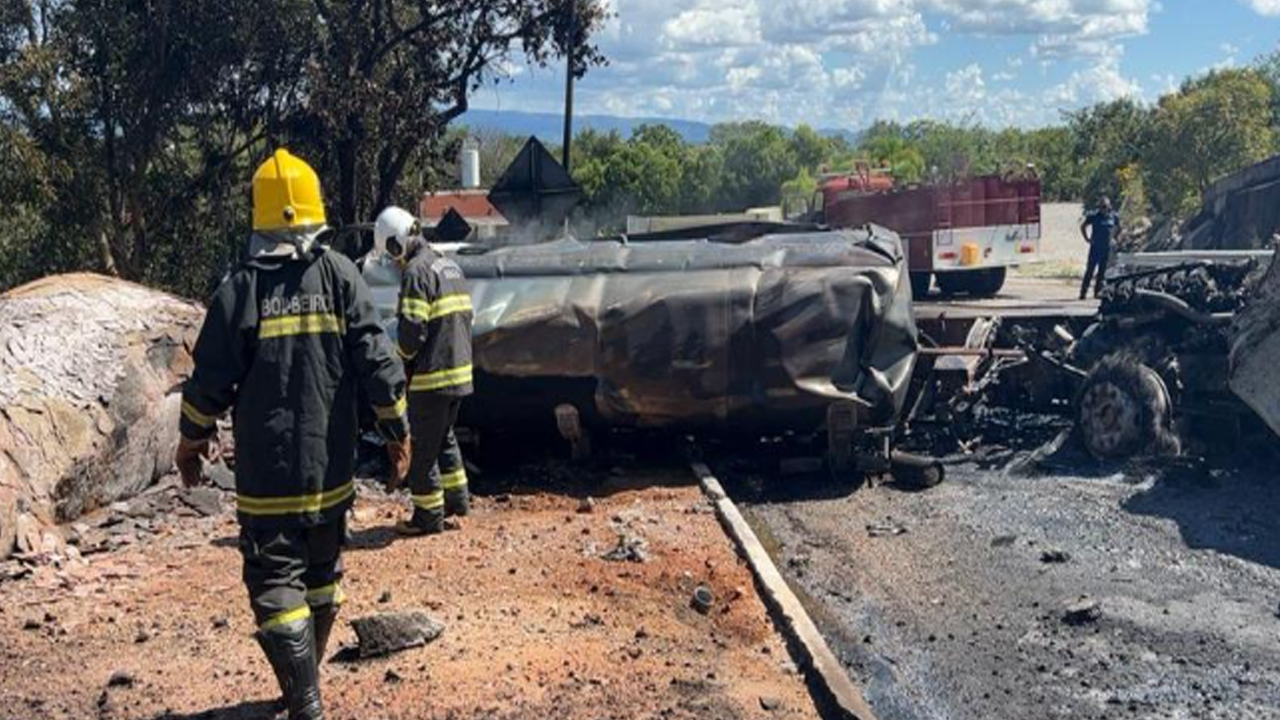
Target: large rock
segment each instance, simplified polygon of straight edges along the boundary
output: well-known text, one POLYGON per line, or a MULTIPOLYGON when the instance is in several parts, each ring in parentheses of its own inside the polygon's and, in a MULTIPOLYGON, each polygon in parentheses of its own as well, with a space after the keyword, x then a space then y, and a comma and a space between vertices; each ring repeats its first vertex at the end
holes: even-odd
POLYGON ((190 353, 204 313, 199 305, 137 285, 96 275, 78 274, 46 278, 0 295, 0 559, 13 552, 18 514, 27 515, 44 525, 68 521, 98 507, 136 494, 171 470, 176 443, 181 384, 191 370, 190 353))

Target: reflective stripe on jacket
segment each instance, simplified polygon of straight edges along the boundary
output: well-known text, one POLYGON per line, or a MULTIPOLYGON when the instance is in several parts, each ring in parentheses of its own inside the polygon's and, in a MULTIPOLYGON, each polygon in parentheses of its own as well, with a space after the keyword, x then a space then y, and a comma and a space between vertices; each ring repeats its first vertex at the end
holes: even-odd
POLYGON ((234 272, 213 297, 193 354, 195 368, 183 391, 181 433, 197 440, 215 433, 217 418, 234 408, 237 502, 240 523, 255 527, 299 526, 327 522, 346 510, 356 492, 352 482, 358 428, 357 399, 361 392, 374 406, 379 432, 389 439, 403 439, 407 432, 406 380, 388 337, 378 322, 370 293, 354 264, 344 256, 319 248, 301 258, 255 259, 234 272))
POLYGON ((437 253, 421 240, 413 240, 409 249, 409 259, 404 269, 398 311, 398 353, 405 363, 410 392, 431 392, 454 396, 470 395, 473 389, 473 373, 471 343, 473 308, 466 280, 457 264, 437 253))

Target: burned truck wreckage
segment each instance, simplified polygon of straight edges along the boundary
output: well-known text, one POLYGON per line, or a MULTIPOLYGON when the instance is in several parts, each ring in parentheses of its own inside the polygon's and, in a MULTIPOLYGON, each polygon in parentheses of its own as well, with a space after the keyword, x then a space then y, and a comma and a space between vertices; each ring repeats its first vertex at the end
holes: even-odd
POLYGON ((1280 274, 1272 261, 1206 257, 1157 266, 1130 265, 1109 280, 1097 314, 1086 318, 1009 321, 1006 317, 982 319, 973 324, 964 347, 930 347, 933 339, 922 335, 921 362, 904 417, 913 447, 928 445, 935 454, 968 453, 981 444, 988 453, 1000 445, 1029 448, 1058 436, 1057 446, 1070 437, 1073 446, 1102 462, 1121 462, 1140 457, 1265 457, 1254 450, 1280 449, 1280 390, 1273 381, 1275 349, 1280 341, 1280 274), (958 382, 953 371, 956 364, 967 372, 958 382))
MULTIPOLYGON (((463 424, 478 428, 527 428, 531 422, 555 421, 569 439, 583 427, 657 428, 718 433, 827 433, 834 456, 846 455, 856 435, 891 432, 901 411, 915 364, 917 338, 905 261, 897 235, 882 228, 832 232, 808 226, 751 224, 722 226, 658 235, 584 241, 566 238, 555 242, 495 249, 465 248, 453 256, 469 279, 475 310, 473 348, 478 391, 464 411, 463 424)), ((371 258, 364 271, 384 312, 393 313, 396 272, 392 265, 371 258)))

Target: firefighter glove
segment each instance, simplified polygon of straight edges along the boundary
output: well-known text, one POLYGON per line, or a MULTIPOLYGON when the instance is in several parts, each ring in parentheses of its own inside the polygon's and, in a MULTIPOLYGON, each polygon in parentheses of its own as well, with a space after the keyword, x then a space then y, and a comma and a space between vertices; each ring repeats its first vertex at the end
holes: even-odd
POLYGON ((186 487, 193 487, 205 482, 204 459, 209 455, 210 439, 194 440, 182 437, 179 442, 175 457, 175 463, 186 487))
POLYGON ((407 436, 402 442, 387 441, 387 450, 391 468, 391 477, 388 486, 393 491, 402 485, 409 472, 411 453, 411 440, 407 436))

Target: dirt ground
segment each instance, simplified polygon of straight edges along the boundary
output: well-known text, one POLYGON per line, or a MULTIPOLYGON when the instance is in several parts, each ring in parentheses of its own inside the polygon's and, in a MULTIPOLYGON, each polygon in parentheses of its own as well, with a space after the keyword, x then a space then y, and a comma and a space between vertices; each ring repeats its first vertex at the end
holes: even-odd
POLYGON ((749 515, 770 544, 788 580, 805 596, 815 619, 856 680, 861 680, 881 720, 1021 720, 1027 718, 1280 718, 1280 499, 1273 472, 1199 466, 1128 468, 1101 466, 1067 452, 1064 460, 1028 471, 966 463, 951 468, 944 485, 918 493, 887 486, 839 489, 824 478, 789 478, 768 490, 768 475, 720 468, 721 479, 735 478, 729 493, 750 498, 749 515))
MULTIPOLYGON (((697 487, 684 473, 603 469, 586 486, 557 486, 557 467, 537 468, 539 491, 512 480, 479 502, 463 528, 434 538, 399 540, 388 530, 403 510, 399 501, 364 490, 353 519, 353 545, 347 554, 345 619, 389 610, 424 609, 446 624, 444 636, 433 644, 378 660, 338 661, 338 646, 354 645, 354 633, 341 620, 321 674, 330 718, 815 718, 813 703, 753 587, 751 578, 697 487), (622 535, 647 543, 645 562, 605 560, 622 535), (701 582, 712 588, 717 602, 706 616, 690 607, 690 592, 701 582), (588 492, 596 498, 590 513, 579 505, 588 492)), ((0 718, 206 718, 223 720, 271 717, 275 682, 251 635, 254 629, 239 575, 235 520, 228 509, 205 518, 186 510, 146 521, 149 532, 121 547, 0 583, 0 718)), ((175 488, 151 496, 176 497, 175 488)))

